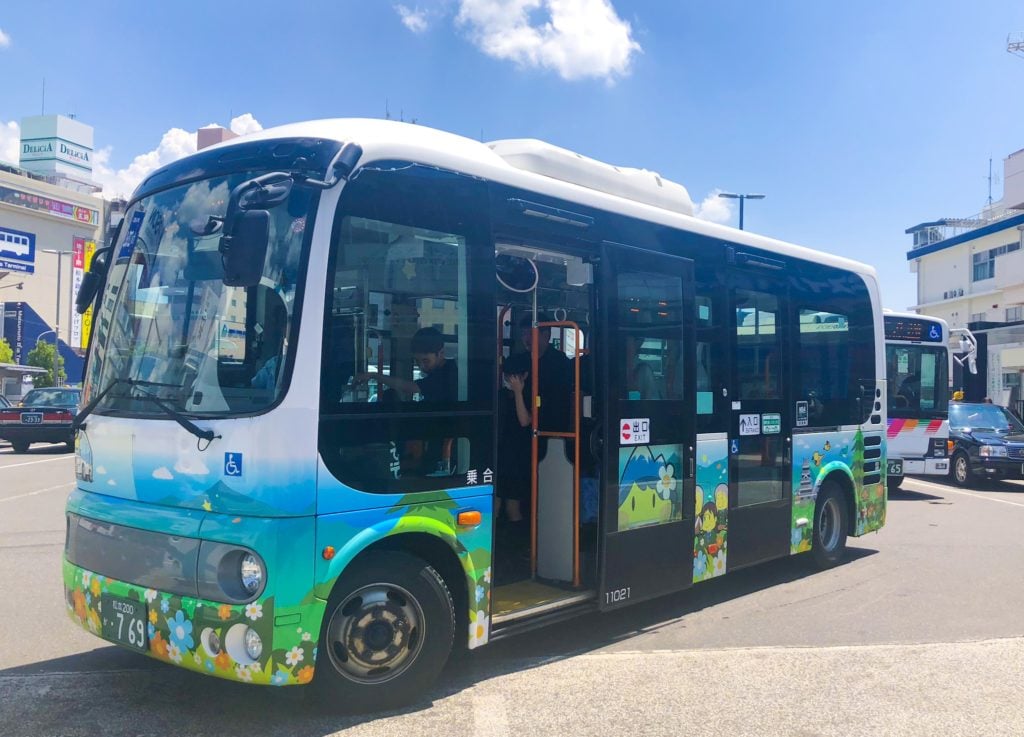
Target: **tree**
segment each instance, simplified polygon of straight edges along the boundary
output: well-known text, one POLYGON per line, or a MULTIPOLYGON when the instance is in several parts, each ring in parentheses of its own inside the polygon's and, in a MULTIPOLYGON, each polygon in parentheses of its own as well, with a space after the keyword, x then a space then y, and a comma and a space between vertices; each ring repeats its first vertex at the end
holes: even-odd
POLYGON ((0 338, 0 364, 13 364, 13 350, 6 339, 0 338))
MULTIPOLYGON (((33 384, 35 388, 49 387, 55 385, 53 374, 55 348, 53 344, 38 340, 35 346, 27 355, 25 363, 27 365, 46 369, 46 374, 35 375, 33 384)), ((63 366, 63 360, 58 353, 57 361, 58 375, 62 383, 67 378, 63 366)))

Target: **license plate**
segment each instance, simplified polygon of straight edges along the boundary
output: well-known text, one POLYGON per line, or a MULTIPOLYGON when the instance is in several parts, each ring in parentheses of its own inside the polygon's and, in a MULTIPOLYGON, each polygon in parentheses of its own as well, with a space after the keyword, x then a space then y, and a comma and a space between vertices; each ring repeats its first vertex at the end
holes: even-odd
POLYGON ((21 418, 21 422, 24 424, 42 424, 43 418, 42 413, 22 413, 21 418))
POLYGON ((903 463, 902 459, 891 459, 887 461, 887 476, 903 476, 903 463))
POLYGON ((108 595, 101 596, 102 636, 107 639, 122 645, 142 651, 147 651, 147 614, 146 607, 143 603, 130 599, 108 595))

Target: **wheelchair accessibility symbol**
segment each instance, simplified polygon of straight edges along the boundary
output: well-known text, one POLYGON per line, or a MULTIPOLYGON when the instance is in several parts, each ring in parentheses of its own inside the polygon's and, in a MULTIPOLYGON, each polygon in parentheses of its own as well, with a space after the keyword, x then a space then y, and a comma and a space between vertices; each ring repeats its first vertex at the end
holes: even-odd
POLYGON ((241 477, 243 472, 243 455, 240 453, 225 453, 224 458, 224 475, 231 477, 241 477))
POLYGON ((939 340, 941 337, 941 332, 938 326, 934 325, 930 327, 929 335, 930 339, 935 340, 939 340))

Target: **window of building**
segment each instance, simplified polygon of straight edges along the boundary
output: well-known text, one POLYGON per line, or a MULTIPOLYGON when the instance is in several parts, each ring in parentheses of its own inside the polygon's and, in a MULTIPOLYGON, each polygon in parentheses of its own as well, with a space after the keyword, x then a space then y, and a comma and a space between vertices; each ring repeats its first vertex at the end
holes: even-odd
POLYGON ((1002 375, 1002 387, 1005 389, 1010 389, 1022 386, 1021 385, 1021 376, 1020 372, 1015 371, 1013 372, 1004 372, 1002 375))
POLYGON ((973 254, 973 264, 972 281, 979 281, 995 277, 995 259, 992 253, 993 248, 982 252, 973 254))
POLYGON ((981 322, 986 320, 987 314, 986 312, 980 312, 976 313, 971 313, 969 321, 972 322, 981 322))
POLYGON ((1011 322, 1024 320, 1024 306, 1020 305, 1006 308, 1005 313, 1005 319, 1007 322, 1011 322))

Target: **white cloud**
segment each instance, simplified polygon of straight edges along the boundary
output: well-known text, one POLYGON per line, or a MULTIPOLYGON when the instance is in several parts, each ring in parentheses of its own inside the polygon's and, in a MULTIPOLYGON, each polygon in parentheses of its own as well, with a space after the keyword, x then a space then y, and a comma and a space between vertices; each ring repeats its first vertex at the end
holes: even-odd
POLYGON ((0 48, 5 48, 9 47, 11 43, 11 39, 10 35, 5 32, 1 27, 0 30, 0 48))
POLYGON ((719 189, 715 189, 704 198, 699 204, 695 205, 694 212, 695 217, 716 223, 723 224, 730 222, 733 216, 733 208, 729 200, 721 198, 717 195, 724 190, 719 189))
POLYGON ((0 122, 0 160, 17 166, 19 161, 20 126, 18 122, 14 121, 0 122))
MULTIPOLYGON (((157 148, 134 157, 127 167, 115 170, 110 165, 113 148, 108 146, 96 151, 93 163, 93 180, 103 186, 103 196, 109 199, 120 197, 129 197, 141 181, 153 171, 175 161, 196 151, 196 131, 189 131, 179 128, 172 128, 163 134, 157 148)), ((262 126, 249 112, 231 119, 230 130, 240 135, 262 130, 262 126)))
POLYGON ((402 22, 408 29, 414 33, 422 33, 428 30, 429 26, 428 17, 428 12, 418 7, 414 9, 402 4, 398 4, 394 7, 400 17, 402 22))
POLYGON ((263 130, 263 126, 254 117, 251 113, 246 113, 232 119, 229 126, 230 130, 240 136, 245 135, 263 130))
POLYGON ((566 80, 594 77, 609 80, 628 73, 633 56, 642 49, 633 38, 631 25, 618 16, 610 0, 461 0, 456 22, 467 30, 471 40, 485 54, 500 59, 509 60, 526 67, 553 69, 566 80))
POLYGON ((164 480, 173 480, 174 476, 167 468, 162 466, 153 471, 152 476, 157 479, 164 480))

